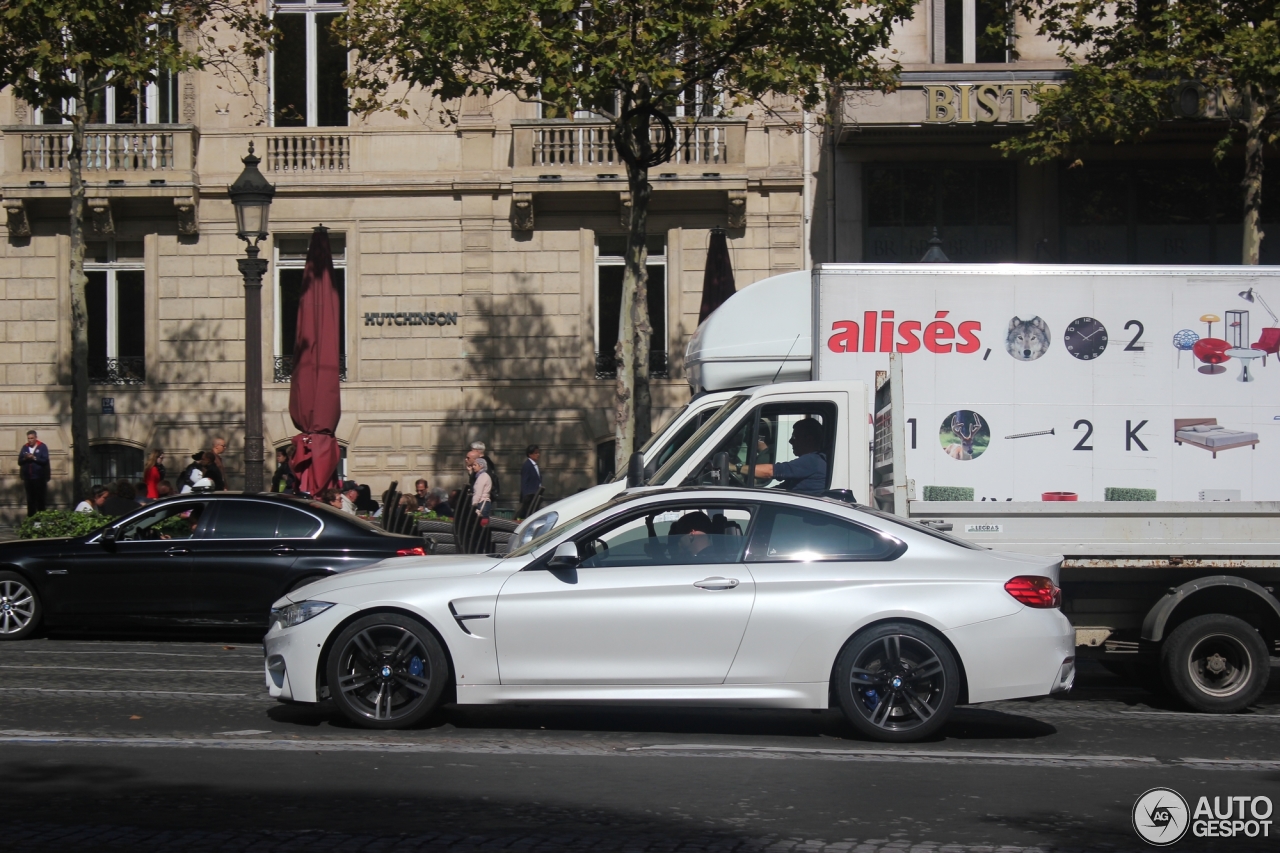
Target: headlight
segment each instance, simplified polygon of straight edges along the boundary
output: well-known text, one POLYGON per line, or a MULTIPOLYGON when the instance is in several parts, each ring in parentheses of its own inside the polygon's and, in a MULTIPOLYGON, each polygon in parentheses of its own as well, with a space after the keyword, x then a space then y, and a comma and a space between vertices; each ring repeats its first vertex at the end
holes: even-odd
POLYGON ((273 608, 270 613, 270 621, 282 628, 287 628, 295 626, 307 621, 332 607, 333 603, 318 601, 305 601, 291 604, 281 608, 273 608))
POLYGON ((558 520, 558 512, 552 511, 533 520, 522 533, 515 547, 520 547, 549 531, 553 528, 558 520))

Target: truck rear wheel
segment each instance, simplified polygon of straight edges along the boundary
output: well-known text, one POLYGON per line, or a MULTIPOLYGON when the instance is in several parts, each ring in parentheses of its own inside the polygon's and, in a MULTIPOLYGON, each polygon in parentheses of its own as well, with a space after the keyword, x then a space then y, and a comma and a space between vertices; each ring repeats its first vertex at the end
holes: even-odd
POLYGON ((1168 636, 1161 651, 1161 669, 1166 685, 1173 694, 1194 710, 1213 713, 1232 713, 1242 710, 1257 700, 1265 688, 1270 674, 1269 656, 1265 642, 1252 626, 1239 618, 1222 614, 1210 614, 1193 618, 1179 626, 1168 636))

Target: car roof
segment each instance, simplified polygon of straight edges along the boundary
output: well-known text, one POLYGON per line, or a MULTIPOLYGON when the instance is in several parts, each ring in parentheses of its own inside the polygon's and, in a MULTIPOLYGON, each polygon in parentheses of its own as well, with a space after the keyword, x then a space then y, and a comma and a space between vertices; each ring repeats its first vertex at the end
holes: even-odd
POLYGON ((769 490, 754 488, 718 486, 681 486, 680 487, 649 489, 633 489, 622 492, 609 501, 607 505, 616 505, 649 498, 690 498, 705 497, 717 500, 766 500, 796 502, 811 502, 815 504, 847 509, 859 507, 858 505, 824 496, 785 491, 769 490))

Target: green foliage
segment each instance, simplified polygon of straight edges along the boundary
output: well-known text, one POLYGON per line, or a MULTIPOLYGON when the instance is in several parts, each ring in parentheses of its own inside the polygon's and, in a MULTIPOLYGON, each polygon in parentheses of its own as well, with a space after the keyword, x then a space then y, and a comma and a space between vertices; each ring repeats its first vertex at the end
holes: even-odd
POLYGON ((894 82, 898 64, 886 59, 893 25, 909 17, 915 4, 909 0, 658 0, 641 4, 563 0, 354 0, 334 28, 361 56, 351 76, 358 112, 403 105, 403 99, 387 98, 403 84, 421 88, 447 102, 471 92, 509 92, 566 116, 585 108, 612 120, 631 105, 689 103, 700 99, 700 87, 711 87, 739 103, 757 101, 770 92, 794 96, 810 110, 844 85, 886 89, 894 82))
POLYGON ((75 537, 90 534, 114 520, 109 516, 96 513, 85 513, 62 509, 49 509, 37 513, 22 522, 17 529, 17 536, 21 539, 39 539, 61 537, 75 537))
POLYGON ((1222 129, 1213 157, 1219 161, 1241 142, 1245 143, 1245 263, 1256 263, 1261 234, 1257 228, 1264 146, 1274 144, 1279 136, 1275 120, 1280 113, 1280 29, 1275 2, 1249 0, 1016 0, 1015 7, 1024 16, 1038 20, 1038 32, 1058 43, 1071 74, 1061 89, 1043 88, 1035 96, 1040 109, 1029 132, 998 145, 1007 154, 1018 154, 1038 163, 1066 157, 1080 165, 1085 142, 1138 142, 1172 119, 1174 93, 1189 80, 1203 85, 1213 115, 1203 119, 1222 129))
POLYGON ((254 76, 274 32, 270 20, 249 0, 0 0, 0 85, 9 86, 24 101, 73 121, 76 117, 68 102, 116 84, 136 92, 164 74, 211 66, 241 77, 254 76))

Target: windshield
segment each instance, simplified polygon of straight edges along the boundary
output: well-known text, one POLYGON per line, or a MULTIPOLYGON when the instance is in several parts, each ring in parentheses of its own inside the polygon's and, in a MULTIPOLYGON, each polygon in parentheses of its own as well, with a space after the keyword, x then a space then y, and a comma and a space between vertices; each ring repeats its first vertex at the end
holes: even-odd
POLYGON ((703 446, 707 439, 749 399, 745 394, 730 399, 708 420, 684 444, 654 475, 649 481, 649 485, 665 485, 688 460, 695 453, 703 446))
MULTIPOLYGON (((645 457, 647 469, 653 471, 661 467, 678 451, 686 444, 699 427, 718 412, 719 408, 710 406, 687 419, 678 429, 671 429, 672 425, 688 411, 693 402, 685 406, 642 446, 640 451, 645 457), (660 439, 664 442, 651 455, 650 451, 660 439)), ((616 478, 614 482, 620 482, 626 479, 625 473, 616 478)))
POLYGON ((887 512, 862 505, 858 505, 857 510, 908 528, 916 532, 921 533, 973 550, 989 550, 974 543, 939 531, 929 526, 905 519, 887 512))

